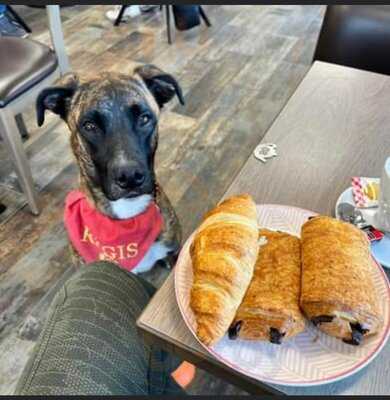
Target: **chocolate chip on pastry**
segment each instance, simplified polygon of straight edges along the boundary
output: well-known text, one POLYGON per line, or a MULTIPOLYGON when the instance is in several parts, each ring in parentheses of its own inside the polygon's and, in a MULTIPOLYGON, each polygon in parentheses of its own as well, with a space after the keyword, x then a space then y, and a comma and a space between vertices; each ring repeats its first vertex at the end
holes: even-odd
POLYGON ((242 321, 237 321, 229 328, 228 333, 229 339, 233 340, 237 339, 240 329, 241 329, 242 321))
POLYGON ((351 331, 351 338, 348 339, 344 338, 343 341, 348 344, 355 345, 360 345, 363 340, 364 335, 368 333, 369 332, 367 329, 363 329, 359 323, 350 323, 351 331))
POLYGON ((326 322, 324 323, 332 322, 333 318, 333 316, 325 315, 321 315, 314 317, 311 319, 312 323, 316 326, 321 323, 326 322))
POLYGON ((281 341, 282 339, 285 335, 285 333, 280 333, 278 329, 274 328, 271 327, 270 330, 270 339, 269 339, 271 343, 277 344, 281 344, 281 341))
POLYGON ((352 330, 355 330, 363 334, 367 334, 369 331, 369 329, 365 329, 358 323, 353 324, 351 323, 350 325, 352 330))

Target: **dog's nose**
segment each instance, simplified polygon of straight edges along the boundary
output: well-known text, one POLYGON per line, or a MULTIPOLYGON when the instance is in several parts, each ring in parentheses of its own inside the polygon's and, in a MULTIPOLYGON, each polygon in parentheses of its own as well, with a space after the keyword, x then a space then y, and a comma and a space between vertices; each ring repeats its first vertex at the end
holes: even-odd
POLYGON ((136 170, 121 169, 117 171, 117 175, 115 179, 117 185, 123 189, 127 189, 141 186, 142 184, 145 180, 145 176, 140 170, 134 169, 136 170))

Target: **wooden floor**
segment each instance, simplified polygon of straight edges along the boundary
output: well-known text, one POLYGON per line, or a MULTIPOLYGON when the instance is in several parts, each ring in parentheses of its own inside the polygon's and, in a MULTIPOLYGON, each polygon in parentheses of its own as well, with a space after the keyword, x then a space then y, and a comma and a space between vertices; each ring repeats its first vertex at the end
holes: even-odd
MULTIPOLYGON (((185 32, 178 32, 171 47, 167 44, 164 20, 160 12, 142 15, 116 28, 103 16, 110 6, 78 6, 61 9, 66 46, 73 69, 81 74, 91 74, 104 70, 127 72, 137 63, 154 63, 177 77, 185 93, 186 107, 173 102, 162 117, 157 162, 157 175, 178 213, 186 236, 194 229, 203 213, 217 202, 308 70, 324 12, 323 6, 205 6, 213 25, 209 30, 204 26, 185 32)), ((63 203, 66 193, 77 184, 77 169, 70 153, 67 128, 54 116, 49 117, 43 129, 37 129, 32 107, 24 116, 32 136, 25 144, 43 211, 39 217, 33 217, 29 212, 7 155, 0 141, 0 201, 9 207, 0 217, 0 394, 12 393, 18 378, 30 354, 47 314, 48 305, 59 286, 75 272, 67 257, 67 241, 62 221, 63 203)), ((221 394, 242 393, 237 389, 201 371, 189 391, 193 394, 221 394)), ((33 28, 33 38, 50 44, 45 11, 23 6, 14 6, 33 28)), ((167 270, 156 269, 146 277, 158 287, 167 275, 167 270)))

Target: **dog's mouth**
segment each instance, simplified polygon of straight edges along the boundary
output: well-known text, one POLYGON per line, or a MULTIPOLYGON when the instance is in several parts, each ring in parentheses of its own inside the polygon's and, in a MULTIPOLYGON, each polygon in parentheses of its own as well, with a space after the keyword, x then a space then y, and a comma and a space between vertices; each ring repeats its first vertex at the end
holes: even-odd
POLYGON ((115 194, 107 193, 105 194, 108 200, 111 201, 116 201, 122 199, 130 199, 138 197, 142 195, 144 193, 134 192, 129 192, 131 193, 115 194))
POLYGON ((150 194, 148 193, 132 192, 129 193, 122 197, 123 198, 129 199, 133 198, 138 197, 145 194, 150 194))
POLYGON ((106 198, 110 201, 116 201, 122 199, 131 199, 144 195, 152 195, 152 193, 147 191, 136 191, 132 190, 134 191, 127 191, 122 193, 118 192, 114 193, 105 193, 106 198))
POLYGON ((154 180, 149 178, 142 185, 124 188, 119 186, 119 185, 111 180, 103 180, 102 185, 102 190, 106 198, 110 201, 116 201, 122 199, 132 199, 144 195, 153 195, 154 191, 154 180))

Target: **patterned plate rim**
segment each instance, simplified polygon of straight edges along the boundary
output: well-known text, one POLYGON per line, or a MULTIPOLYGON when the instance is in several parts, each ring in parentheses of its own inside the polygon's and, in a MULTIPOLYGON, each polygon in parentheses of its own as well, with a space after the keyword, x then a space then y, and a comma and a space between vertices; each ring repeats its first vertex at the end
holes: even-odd
MULTIPOLYGON (((177 282, 179 273, 178 272, 179 269, 175 267, 174 280, 175 293, 176 299, 180 312, 187 327, 200 345, 216 358, 220 362, 243 374, 263 382, 279 385, 297 387, 305 387, 316 386, 334 382, 344 379, 356 373, 373 361, 383 348, 390 336, 390 309, 389 307, 387 324, 382 331, 382 338, 376 347, 360 362, 351 368, 332 376, 316 380, 298 382, 294 382, 279 380, 275 380, 265 376, 261 376, 247 371, 228 361, 213 350, 200 341, 187 318, 186 314, 180 301, 179 302, 178 284, 177 282)), ((290 209, 296 209, 301 211, 310 215, 317 215, 317 213, 299 207, 268 203, 266 204, 256 204, 257 208, 262 207, 290 209)), ((381 265, 372 257, 375 264, 379 270, 387 288, 387 298, 390 303, 390 283, 388 278, 381 265)), ((182 257, 185 249, 189 248, 195 234, 196 229, 188 238, 183 246, 178 258, 177 265, 179 264, 180 257, 182 257)))

